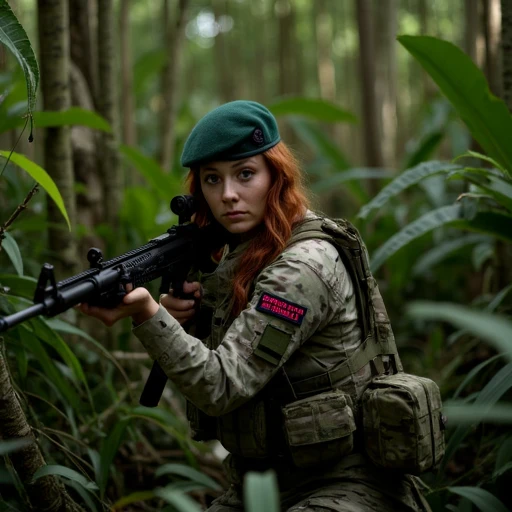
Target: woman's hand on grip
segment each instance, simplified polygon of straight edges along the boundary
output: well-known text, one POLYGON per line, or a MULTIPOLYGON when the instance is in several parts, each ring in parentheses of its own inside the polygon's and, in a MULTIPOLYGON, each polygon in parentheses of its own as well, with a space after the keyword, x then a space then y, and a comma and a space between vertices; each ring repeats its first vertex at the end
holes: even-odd
POLYGON ((202 295, 201 286, 199 282, 184 282, 183 287, 183 292, 188 295, 193 295, 194 299, 183 299, 174 296, 171 289, 169 294, 164 294, 160 295, 160 304, 182 325, 193 318, 195 316, 197 304, 202 295))
POLYGON ((146 288, 141 287, 133 289, 131 285, 127 285, 126 289, 128 293, 124 296, 122 303, 118 306, 114 308, 103 308, 83 303, 78 306, 78 309, 85 314, 96 318, 103 322, 106 326, 111 326, 121 319, 131 316, 134 323, 138 325, 154 316, 158 310, 159 306, 146 288))

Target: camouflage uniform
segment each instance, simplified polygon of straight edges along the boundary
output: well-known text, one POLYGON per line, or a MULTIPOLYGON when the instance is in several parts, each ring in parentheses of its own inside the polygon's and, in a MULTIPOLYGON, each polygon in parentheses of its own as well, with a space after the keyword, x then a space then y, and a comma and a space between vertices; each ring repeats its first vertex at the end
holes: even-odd
MULTIPOLYGON (((249 437, 258 426, 252 420, 260 407, 259 397, 271 386, 283 367, 290 382, 302 382, 338 365, 352 354, 362 342, 353 284, 335 247, 325 240, 310 239, 298 242, 285 249, 277 259, 261 271, 254 283, 254 291, 246 308, 234 319, 230 310, 231 284, 238 259, 248 244, 242 244, 225 254, 216 271, 204 277, 205 294, 202 307, 213 309, 211 335, 202 341, 186 333, 175 319, 162 307, 153 318, 134 329, 135 334, 188 400, 209 416, 216 417, 218 437, 231 454, 225 463, 233 486, 212 504, 211 511, 242 510, 240 490, 244 472, 273 468, 277 473, 283 510, 295 511, 320 510, 354 511, 429 511, 417 488, 414 478, 378 470, 361 453, 360 441, 356 442, 354 453, 335 463, 323 464, 314 471, 298 468, 280 453, 280 442, 269 447, 249 437), (273 298, 285 305, 294 305, 293 314, 282 315, 279 309, 265 311, 264 297, 272 305, 273 298), (264 343, 270 336, 274 341, 272 346, 283 348, 269 350, 264 343), (239 435, 245 425, 247 432, 239 435)), ((355 406, 373 375, 368 364, 359 371, 335 384, 350 395, 355 406)), ((263 426, 262 437, 269 434, 263 426)), ((282 430, 277 422, 274 430, 282 430)), ((315 216, 308 211, 308 218, 315 216)))

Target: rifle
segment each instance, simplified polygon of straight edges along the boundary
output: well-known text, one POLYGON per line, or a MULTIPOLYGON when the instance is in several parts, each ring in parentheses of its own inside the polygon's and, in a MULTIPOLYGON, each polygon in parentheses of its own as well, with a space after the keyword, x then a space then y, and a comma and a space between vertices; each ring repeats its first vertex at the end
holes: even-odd
MULTIPOLYGON (((134 288, 161 278, 159 293, 168 293, 171 286, 176 297, 187 298, 183 292, 183 284, 192 267, 207 271, 211 264, 210 256, 213 249, 221 247, 226 233, 219 226, 211 224, 202 228, 190 221, 197 208, 194 197, 182 195, 173 198, 170 205, 172 211, 178 216, 179 224, 171 227, 163 234, 151 240, 147 244, 104 262, 101 250, 92 247, 88 252, 87 257, 91 268, 62 281, 56 282, 52 264, 45 263, 42 268, 37 283, 32 306, 8 316, 0 317, 0 333, 38 315, 53 317, 83 302, 95 306, 111 308, 120 304, 126 294, 124 285, 132 283, 134 288)), ((149 407, 155 407, 158 403, 168 378, 155 360, 140 399, 140 404, 149 407)))

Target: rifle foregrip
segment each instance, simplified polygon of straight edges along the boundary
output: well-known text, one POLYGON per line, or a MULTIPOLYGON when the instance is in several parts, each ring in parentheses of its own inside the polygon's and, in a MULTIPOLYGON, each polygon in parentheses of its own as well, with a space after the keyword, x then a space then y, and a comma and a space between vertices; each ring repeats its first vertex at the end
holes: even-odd
POLYGON ((148 407, 156 407, 158 404, 166 384, 168 378, 157 361, 154 361, 150 374, 147 380, 139 401, 140 405, 148 407))

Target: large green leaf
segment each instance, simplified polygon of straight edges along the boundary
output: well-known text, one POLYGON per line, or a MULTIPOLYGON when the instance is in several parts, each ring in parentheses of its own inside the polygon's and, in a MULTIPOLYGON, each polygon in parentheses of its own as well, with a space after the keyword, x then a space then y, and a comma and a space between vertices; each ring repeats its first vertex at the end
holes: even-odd
MULTIPOLYGON (((84 126, 93 129, 105 132, 111 132, 111 128, 108 122, 96 112, 78 107, 72 107, 67 110, 62 111, 34 112, 34 123, 36 127, 40 127, 79 126, 84 126)), ((9 116, 6 120, 2 120, 1 129, 2 132, 19 127, 23 126, 24 120, 18 116, 9 116)))
POLYGON ((402 191, 426 178, 442 173, 446 173, 464 169, 460 166, 446 162, 432 161, 420 164, 403 172, 387 185, 367 204, 362 207, 358 214, 359 218, 364 219, 368 217, 373 211, 382 207, 388 200, 402 192, 402 191))
POLYGON ((508 510, 504 504, 490 492, 478 487, 448 487, 447 489, 451 492, 469 500, 483 512, 507 512, 508 510))
POLYGON ((7 255, 11 261, 15 269, 19 276, 23 276, 23 260, 18 246, 15 240, 8 232, 4 232, 4 239, 0 241, 0 245, 7 255))
POLYGON ((461 177, 472 183, 487 192, 490 193, 497 203, 504 207, 510 212, 512 212, 512 185, 511 181, 492 174, 488 169, 482 169, 482 173, 476 173, 474 169, 464 169, 456 173, 456 175, 461 177))
POLYGON ((464 401, 449 401, 444 403, 443 408, 443 413, 449 420, 451 425, 473 425, 477 423, 509 424, 512 425, 512 404, 497 404, 492 406, 468 404, 464 401))
POLYGON ((479 211, 472 219, 461 219, 455 222, 454 226, 460 229, 464 229, 481 233, 486 235, 490 235, 505 241, 508 242, 512 242, 512 215, 507 214, 499 211, 479 211))
MULTIPOLYGON (((476 406, 483 406, 489 408, 493 406, 512 388, 512 364, 509 363, 498 371, 476 397, 473 404, 476 406)), ((472 429, 472 426, 461 424, 456 429, 450 437, 446 448, 445 455, 441 464, 439 476, 441 477, 443 470, 464 439, 472 429)))
POLYGON ((101 496, 105 493, 109 477, 110 467, 118 450, 125 433, 125 431, 130 421, 128 417, 116 423, 106 439, 104 439, 100 455, 100 468, 97 482, 100 488, 101 496))
POLYGON ((10 158, 10 160, 28 173, 48 194, 58 207, 65 219, 70 230, 71 230, 71 227, 68 215, 61 195, 55 183, 45 170, 35 163, 33 162, 23 155, 14 152, 0 151, 0 155, 7 159, 10 158))
POLYGON ((452 225, 460 221, 462 210, 460 203, 455 205, 445 206, 429 212, 409 224, 390 238, 374 252, 371 258, 371 269, 373 273, 392 255, 408 244, 413 240, 441 226, 452 225))
POLYGON ((98 486, 93 482, 84 477, 83 475, 74 470, 64 466, 58 465, 44 465, 35 472, 33 476, 33 482, 40 478, 49 475, 56 475, 61 476, 74 481, 79 484, 85 489, 89 491, 93 491, 98 490, 98 486))
POLYGON ((156 470, 155 475, 157 477, 167 474, 171 474, 181 476, 201 485, 204 488, 208 489, 221 490, 221 486, 210 477, 191 467, 183 464, 175 463, 168 463, 161 466, 156 470))
POLYGON ((268 106, 269 110, 277 117, 285 115, 299 115, 323 122, 342 122, 357 123, 357 117, 352 113, 331 102, 325 100, 319 99, 299 97, 291 97, 276 101, 268 106))
POLYGON ((325 175, 330 175, 333 169, 337 171, 350 169, 351 165, 348 159, 341 151, 338 145, 333 142, 320 127, 307 120, 297 118, 293 118, 290 124, 299 137, 315 152, 318 157, 327 161, 328 165, 328 171, 325 175))
POLYGON ((6 0, 0 0, 0 41, 4 44, 12 51, 22 68, 26 79, 28 102, 28 110, 30 114, 35 107, 36 97, 39 80, 39 70, 36 58, 27 35, 25 31, 10 8, 6 0))
POLYGON ((485 311, 481 311, 455 304, 440 302, 436 303, 423 301, 416 301, 407 308, 407 313, 417 318, 432 320, 446 321, 460 328, 470 332, 476 336, 490 343, 507 358, 512 362, 512 321, 505 317, 485 311))
POLYGON ((13 295, 23 297, 29 299, 33 298, 37 283, 37 281, 35 278, 27 276, 19 276, 8 274, 0 274, 0 286, 9 288, 9 293, 13 295))
POLYGON ((244 482, 244 504, 246 512, 279 512, 280 508, 279 495, 276 475, 274 471, 268 471, 263 473, 250 472, 246 474, 244 482))
POLYGON ((169 486, 155 489, 154 494, 168 503, 172 505, 173 509, 178 512, 201 512, 201 508, 198 503, 182 491, 169 486))
POLYGON ((487 242, 491 240, 488 236, 477 234, 470 234, 453 239, 445 240, 419 257, 412 270, 413 275, 418 276, 422 275, 436 265, 443 261, 455 252, 472 245, 483 242, 487 242))
POLYGON ((487 82, 483 73, 464 52, 451 43, 433 37, 423 36, 399 36, 398 41, 415 57, 436 83, 468 127, 471 133, 488 155, 494 159, 510 172, 512 168, 512 146, 510 142, 510 133, 512 133, 512 117, 505 103, 490 92, 487 82))
POLYGON ((341 171, 316 182, 311 186, 311 190, 316 193, 319 193, 332 190, 341 184, 350 181, 357 181, 369 179, 388 179, 394 177, 394 172, 388 169, 370 168, 353 168, 345 171, 341 171))

